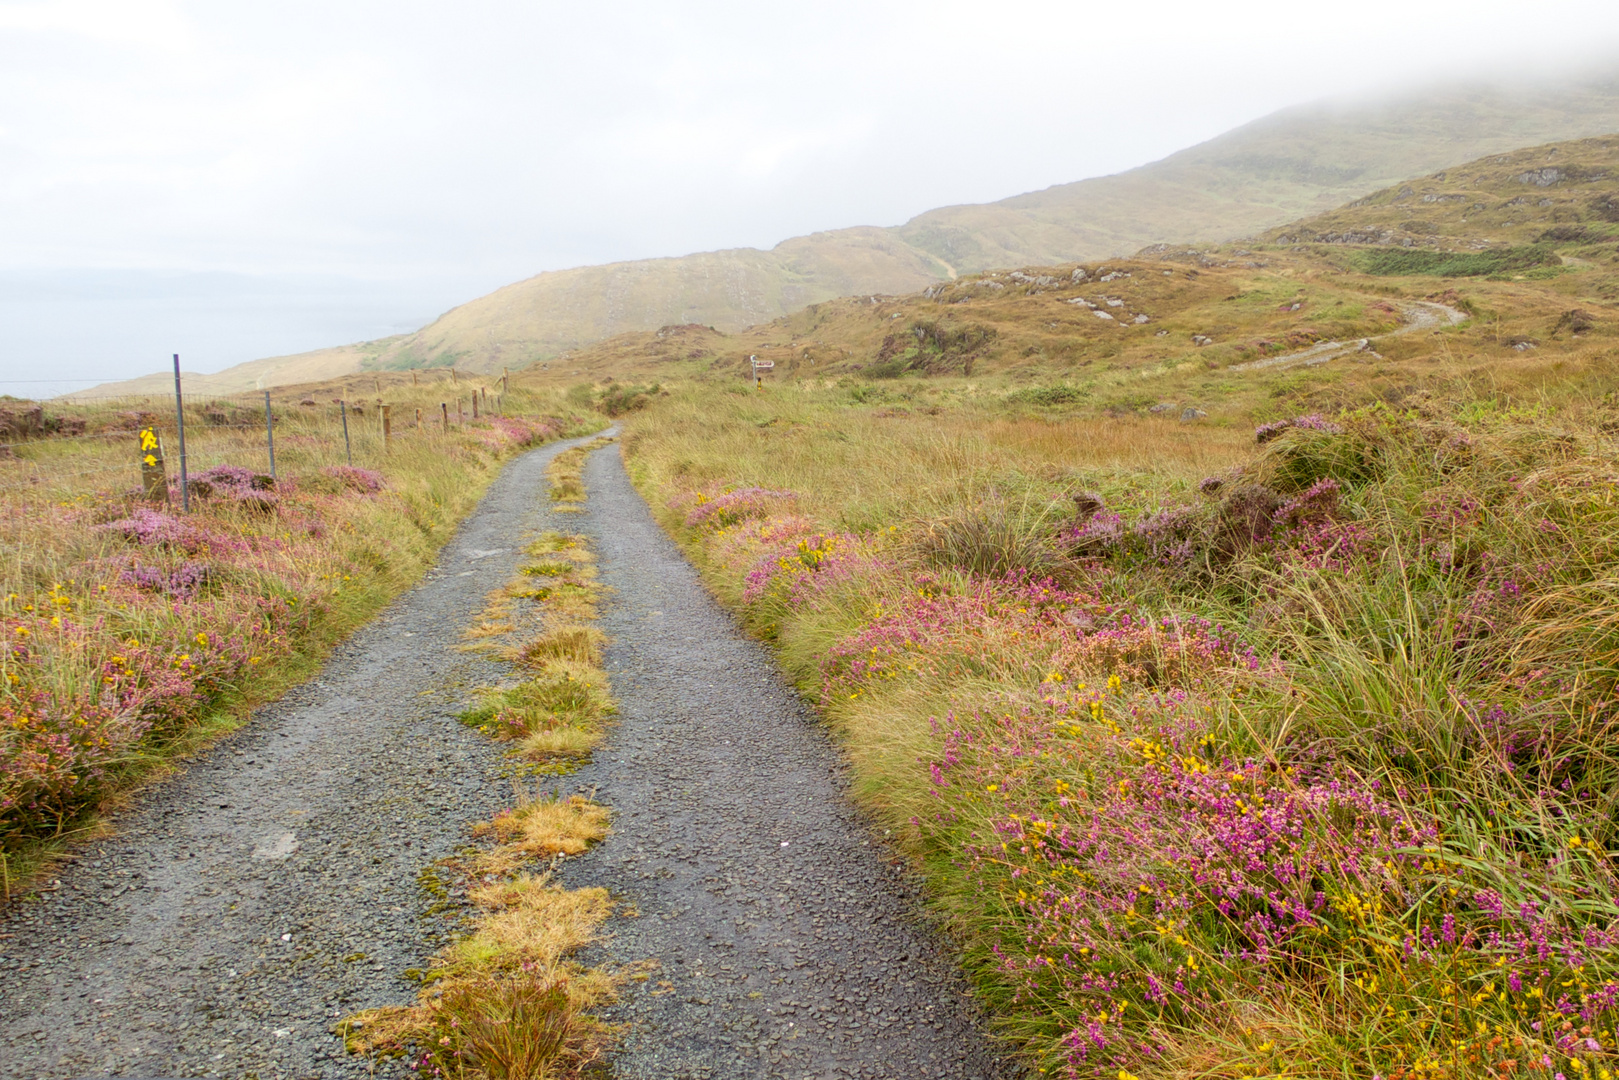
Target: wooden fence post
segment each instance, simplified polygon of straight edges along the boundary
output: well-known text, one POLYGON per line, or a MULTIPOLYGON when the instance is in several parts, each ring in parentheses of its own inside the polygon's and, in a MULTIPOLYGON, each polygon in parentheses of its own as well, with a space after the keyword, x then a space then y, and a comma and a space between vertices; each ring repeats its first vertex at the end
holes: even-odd
POLYGON ((342 421, 342 427, 345 444, 346 460, 348 465, 352 468, 352 451, 347 420, 346 400, 340 400, 340 410, 342 421))
POLYGON ((447 403, 441 402, 441 412, 443 433, 447 434, 449 430, 449 425, 447 409, 447 403))
POLYGON ((381 408, 382 428, 385 453, 389 452, 390 448, 391 434, 391 405, 382 403, 381 408))
POLYGON ((264 391, 265 417, 270 476, 272 480, 276 479, 276 471, 273 435, 273 415, 271 404, 270 391, 264 391))
POLYGON ((174 353, 173 362, 176 409, 180 459, 180 485, 182 497, 182 509, 189 513, 189 491, 181 377, 179 355, 174 353))
POLYGON ((143 493, 147 499, 168 502, 168 493, 165 460, 160 439, 152 429, 146 428, 139 433, 140 458, 143 493))

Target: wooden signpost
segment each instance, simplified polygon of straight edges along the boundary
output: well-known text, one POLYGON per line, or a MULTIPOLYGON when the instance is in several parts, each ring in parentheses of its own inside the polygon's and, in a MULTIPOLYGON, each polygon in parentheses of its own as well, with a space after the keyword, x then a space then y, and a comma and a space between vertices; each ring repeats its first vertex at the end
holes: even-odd
POLYGON ((756 390, 762 391, 761 371, 773 369, 775 365, 773 360, 759 360, 756 355, 750 355, 749 359, 752 367, 753 378, 756 390))
POLYGON ((154 501, 168 501, 168 491, 165 462, 161 440, 150 427, 139 432, 140 459, 143 493, 145 497, 154 501))

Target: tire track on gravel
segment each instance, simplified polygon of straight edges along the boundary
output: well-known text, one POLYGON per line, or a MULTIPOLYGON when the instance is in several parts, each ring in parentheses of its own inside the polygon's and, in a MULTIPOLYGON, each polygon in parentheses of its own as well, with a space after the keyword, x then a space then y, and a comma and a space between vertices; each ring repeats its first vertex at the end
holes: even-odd
MULTIPOLYGON (((372 1076, 373 1063, 347 1054, 328 1028, 340 1015, 412 998, 416 987, 399 973, 422 965, 442 942, 415 877, 423 867, 465 845, 467 824, 487 818, 510 800, 503 747, 453 719, 470 686, 499 680, 503 667, 452 648, 487 594, 515 574, 524 532, 562 519, 548 510, 546 466, 555 454, 589 437, 539 448, 511 461, 421 582, 336 650, 318 677, 290 693, 117 816, 115 834, 86 847, 60 875, 60 887, 0 913, 0 1077, 193 1076, 332 1078, 372 1076)), ((376 1075, 403 1075, 399 1061, 378 1066, 376 1075)))
POLYGON ((600 558, 601 581, 615 590, 600 623, 611 639, 606 664, 621 711, 619 723, 574 781, 614 809, 614 831, 604 843, 561 868, 568 886, 603 885, 639 917, 617 920, 615 936, 589 962, 629 963, 655 957, 662 969, 629 990, 609 1018, 633 1024, 613 1067, 620 1080, 694 1080, 698 1078, 991 1077, 1017 1075, 984 1036, 954 958, 921 917, 918 895, 846 796, 843 762, 810 711, 783 681, 765 649, 741 635, 732 618, 715 603, 629 482, 616 446, 591 455, 586 464, 587 510, 571 528, 589 535, 600 558))

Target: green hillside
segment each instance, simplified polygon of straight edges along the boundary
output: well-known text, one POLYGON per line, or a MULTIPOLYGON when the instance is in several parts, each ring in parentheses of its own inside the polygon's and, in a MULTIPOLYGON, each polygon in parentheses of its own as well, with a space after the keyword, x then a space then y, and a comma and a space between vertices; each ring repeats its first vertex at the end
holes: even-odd
POLYGON ((771 382, 842 387, 875 409, 931 407, 962 399, 1117 416, 1179 416, 1186 408, 1222 428, 1304 411, 1426 401, 1432 395, 1474 397, 1484 391, 1578 393, 1586 377, 1610 364, 1619 304, 1619 140, 1618 136, 1540 146, 1492 155, 1383 188, 1348 204, 1240 242, 1212 245, 1151 245, 1132 256, 964 275, 902 296, 837 298, 730 335, 696 324, 623 334, 576 351, 566 363, 524 371, 521 381, 536 384, 665 382, 684 376, 744 382, 752 355, 772 362, 771 382))
POLYGON ((1156 243, 1215 242, 1256 233, 1328 209, 1409 178, 1517 147, 1619 132, 1619 84, 1610 79, 1531 89, 1508 86, 1450 86, 1349 107, 1321 104, 1287 109, 1141 168, 984 204, 931 210, 896 228, 851 228, 789 239, 770 250, 740 249, 546 272, 462 305, 414 334, 262 362, 207 378, 208 389, 220 392, 308 380, 312 361, 330 377, 361 370, 446 366, 491 373, 552 359, 623 332, 694 323, 732 332, 836 297, 909 293, 953 276, 996 268, 1106 259, 1156 243))

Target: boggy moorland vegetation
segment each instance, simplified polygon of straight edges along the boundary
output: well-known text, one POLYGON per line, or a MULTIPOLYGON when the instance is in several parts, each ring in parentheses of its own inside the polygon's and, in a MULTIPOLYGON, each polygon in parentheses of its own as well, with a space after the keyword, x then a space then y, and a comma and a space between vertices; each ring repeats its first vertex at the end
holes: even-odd
POLYGON ((1616 274, 1606 142, 1561 149, 1562 176, 1541 184, 1548 147, 1488 163, 1466 175, 1469 202, 1391 193, 1365 201, 1366 214, 1481 214, 1478 231, 1386 229, 1346 244, 1342 223, 1234 251, 1162 251, 1110 263, 1105 286, 1098 266, 1033 268, 952 289, 807 313, 824 321, 808 349, 789 319, 678 362, 664 338, 610 343, 602 358, 660 375, 698 369, 624 420, 631 473, 722 598, 763 638, 846 743, 863 797, 916 860, 1002 1032, 1047 1074, 1073 1077, 1610 1075, 1619 1059, 1618 656, 1615 652, 1619 399, 1612 311, 1616 274), (1478 253, 1529 247, 1537 258, 1440 277, 1397 252, 1478 253), (786 338, 798 362, 755 394, 727 356, 786 338), (919 313, 983 325, 971 376, 936 335, 914 333, 919 313), (1323 365, 1240 366, 1346 336, 1370 342, 1323 365), (1087 332, 1064 335, 1049 313, 1076 309, 1087 332), (1413 308, 1425 300, 1466 316, 1425 322, 1413 308), (1093 314, 1140 309, 1143 323, 1093 314))
POLYGON ((394 387, 390 393, 400 418, 385 452, 375 411, 350 414, 351 467, 335 408, 316 407, 299 391, 277 402, 276 476, 271 477, 260 407, 241 424, 215 422, 221 408, 204 401, 189 410, 191 509, 182 511, 173 420, 145 401, 71 405, 75 428, 88 436, 19 442, 0 463, 0 528, 8 555, 0 588, 0 883, 5 898, 36 883, 43 858, 93 829, 104 807, 173 761, 238 725, 252 707, 311 674, 329 649, 421 575, 508 456, 524 447, 598 426, 549 393, 517 392, 507 402, 509 414, 444 426, 407 422, 408 405, 438 412, 430 391, 394 387), (168 501, 142 493, 134 420, 168 444, 168 501))

